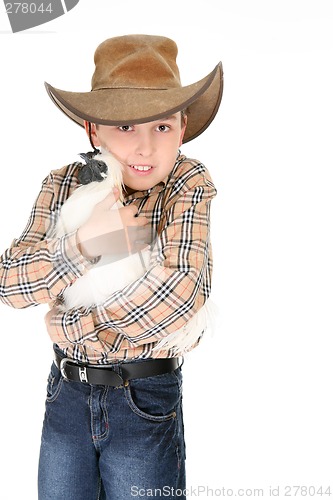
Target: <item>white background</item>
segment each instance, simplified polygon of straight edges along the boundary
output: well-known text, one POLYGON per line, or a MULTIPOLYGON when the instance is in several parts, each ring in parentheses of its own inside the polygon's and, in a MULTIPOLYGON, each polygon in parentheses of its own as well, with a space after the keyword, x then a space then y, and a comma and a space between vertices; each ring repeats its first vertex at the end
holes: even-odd
MULTIPOLYGON (((212 298, 220 307, 220 320, 213 336, 207 336, 200 347, 188 356, 184 369, 184 400, 187 449, 188 487, 223 488, 279 488, 283 497, 285 485, 331 486, 333 495, 332 456, 332 297, 333 293, 332 236, 332 172, 333 6, 330 0, 297 0, 143 1, 83 0, 65 16, 27 32, 12 34, 3 6, 0 12, 0 51, 1 63, 0 96, 1 115, 0 192, 0 254, 21 234, 42 181, 49 171, 78 159, 77 153, 90 149, 84 132, 55 108, 43 88, 44 79, 59 88, 76 91, 89 91, 95 47, 110 36, 132 33, 163 34, 176 40, 179 48, 179 63, 184 86, 207 75, 221 58, 225 73, 225 88, 220 112, 208 130, 199 138, 183 147, 181 151, 204 162, 210 171, 219 193, 212 206, 212 233, 215 268, 212 298)), ((4 500, 37 498, 36 483, 39 444, 44 408, 45 386, 53 351, 42 321, 48 306, 16 311, 0 304, 1 447, 3 456, 0 498, 4 500)), ((211 498, 209 491, 200 498, 211 498)))

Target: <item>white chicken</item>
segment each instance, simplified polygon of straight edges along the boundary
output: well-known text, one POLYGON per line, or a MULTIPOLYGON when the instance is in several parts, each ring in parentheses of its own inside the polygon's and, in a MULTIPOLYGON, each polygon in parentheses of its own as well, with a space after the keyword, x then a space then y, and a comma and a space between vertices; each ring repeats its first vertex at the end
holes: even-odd
MULTIPOLYGON (((64 309, 68 310, 75 307, 87 307, 103 303, 112 293, 123 288, 131 282, 139 278, 144 272, 149 264, 150 249, 132 254, 120 260, 115 261, 111 256, 105 255, 84 275, 78 279, 64 291, 64 309)), ((122 189, 122 166, 112 155, 104 152, 98 155, 98 162, 104 162, 107 166, 107 171, 99 173, 103 179, 101 182, 93 181, 83 185, 76 189, 63 205, 55 229, 55 237, 60 237, 79 228, 89 217, 95 205, 106 197, 116 185, 121 193, 122 189)), ((118 200, 111 209, 117 209, 124 205, 118 200)))

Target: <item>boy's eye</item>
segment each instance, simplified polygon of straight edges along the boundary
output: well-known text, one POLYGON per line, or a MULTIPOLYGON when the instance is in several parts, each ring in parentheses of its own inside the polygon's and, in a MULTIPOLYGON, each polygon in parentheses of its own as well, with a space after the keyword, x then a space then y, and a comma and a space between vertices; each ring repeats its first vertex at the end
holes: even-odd
POLYGON ((169 130, 170 128, 170 126, 162 124, 158 126, 157 129, 160 132, 165 132, 169 130))
POLYGON ((130 131, 134 128, 132 126, 128 125, 122 125, 124 126, 119 126, 118 128, 119 130, 125 132, 130 131))

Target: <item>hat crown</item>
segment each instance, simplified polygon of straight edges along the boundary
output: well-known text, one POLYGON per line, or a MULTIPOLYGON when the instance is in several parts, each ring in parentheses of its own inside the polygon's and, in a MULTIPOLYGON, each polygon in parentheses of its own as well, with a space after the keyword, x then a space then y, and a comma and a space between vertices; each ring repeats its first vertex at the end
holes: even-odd
POLYGON ((92 90, 121 88, 167 89, 181 87, 180 75, 176 61, 178 51, 176 43, 167 37, 147 35, 126 35, 107 39, 98 46, 94 54, 95 70, 92 79, 92 90))

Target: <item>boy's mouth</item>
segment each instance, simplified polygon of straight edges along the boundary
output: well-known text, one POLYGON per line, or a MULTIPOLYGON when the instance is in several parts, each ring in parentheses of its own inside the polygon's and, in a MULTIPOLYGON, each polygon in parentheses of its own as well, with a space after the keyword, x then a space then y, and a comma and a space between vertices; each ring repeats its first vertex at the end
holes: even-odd
POLYGON ((130 168, 138 174, 141 175, 146 175, 154 168, 150 165, 129 165, 130 168))

